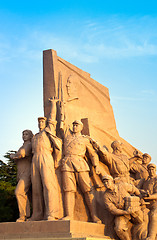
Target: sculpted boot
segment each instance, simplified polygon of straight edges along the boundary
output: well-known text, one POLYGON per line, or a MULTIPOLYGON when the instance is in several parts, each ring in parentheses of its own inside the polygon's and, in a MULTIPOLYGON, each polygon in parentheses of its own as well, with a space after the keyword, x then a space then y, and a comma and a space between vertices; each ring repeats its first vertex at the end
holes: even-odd
POLYGON ((98 223, 100 224, 102 223, 100 219, 96 216, 96 205, 94 200, 94 196, 92 192, 88 192, 84 193, 85 198, 87 206, 88 206, 92 219, 94 223, 98 223))
POLYGON ((75 193, 73 192, 65 192, 64 195, 64 205, 65 213, 65 217, 62 218, 62 220, 73 220, 74 216, 74 212, 75 198, 75 193))

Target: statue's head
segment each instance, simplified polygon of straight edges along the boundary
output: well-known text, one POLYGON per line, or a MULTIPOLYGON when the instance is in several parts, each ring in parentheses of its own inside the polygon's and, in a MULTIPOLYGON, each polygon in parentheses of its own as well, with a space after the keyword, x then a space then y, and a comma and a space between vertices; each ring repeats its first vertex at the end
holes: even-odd
POLYGON ((147 170, 148 168, 149 177, 155 177, 156 175, 156 165, 152 163, 150 163, 149 165, 148 163, 147 170))
POLYGON ((46 117, 39 117, 38 119, 38 123, 39 131, 41 131, 46 127, 46 123, 47 119, 46 117))
POLYGON ((145 153, 142 155, 143 159, 142 157, 142 162, 143 164, 147 164, 150 163, 151 159, 151 156, 147 153, 145 153))
POLYGON ((68 101, 71 100, 78 99, 78 86, 79 82, 78 77, 77 79, 75 75, 69 75, 69 76, 66 83, 67 97, 69 98, 67 99, 68 101))
POLYGON ((25 129, 22 133, 22 137, 24 142, 31 141, 31 140, 33 136, 33 134, 31 130, 26 129, 26 131, 25 129))
POLYGON ((111 145, 111 146, 113 150, 113 151, 117 151, 121 153, 122 151, 122 143, 121 143, 118 141, 113 141, 111 145))
POLYGON ((83 124, 80 120, 76 120, 72 123, 73 125, 73 133, 81 133, 81 132, 83 128, 83 124))
POLYGON ((113 176, 108 175, 104 175, 102 178, 102 181, 104 185, 107 189, 112 190, 114 189, 114 181, 112 177, 113 176))

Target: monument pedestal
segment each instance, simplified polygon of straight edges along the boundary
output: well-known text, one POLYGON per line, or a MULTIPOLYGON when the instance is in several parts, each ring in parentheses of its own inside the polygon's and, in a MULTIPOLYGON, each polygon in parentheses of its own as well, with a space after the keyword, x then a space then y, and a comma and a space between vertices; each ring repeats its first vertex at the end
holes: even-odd
POLYGON ((82 239, 80 240, 89 239, 109 239, 109 237, 105 237, 104 235, 105 229, 105 225, 101 224, 77 221, 73 220, 75 221, 41 221, 14 223, 13 222, 9 223, 0 223, 0 239, 10 240, 12 239, 17 240, 21 239, 24 240, 28 239, 32 239, 32 240, 37 238, 43 240, 49 239, 55 240, 59 240, 82 239))

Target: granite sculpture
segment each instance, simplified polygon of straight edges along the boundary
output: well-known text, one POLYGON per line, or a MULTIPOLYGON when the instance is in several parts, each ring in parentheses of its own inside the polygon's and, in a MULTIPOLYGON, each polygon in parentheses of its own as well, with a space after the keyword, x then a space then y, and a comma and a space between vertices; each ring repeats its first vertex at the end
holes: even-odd
POLYGON ((19 218, 15 221, 20 222, 26 221, 26 219, 30 217, 30 204, 28 194, 31 184, 31 171, 32 153, 32 149, 31 140, 33 136, 33 134, 31 130, 24 130, 22 133, 22 137, 24 142, 23 144, 15 154, 11 154, 10 157, 12 159, 16 161, 17 165, 17 185, 15 191, 15 193, 17 200, 19 211, 19 218))
POLYGON ((94 195, 92 191, 92 186, 89 174, 90 169, 86 159, 87 159, 86 151, 87 152, 90 160, 95 169, 97 174, 99 174, 99 159, 97 154, 91 144, 89 137, 82 135, 81 132, 83 128, 83 123, 79 120, 75 120, 73 123, 73 129, 67 128, 62 128, 64 136, 63 143, 64 141, 64 147, 61 172, 62 171, 63 186, 64 196, 64 201, 65 215, 64 220, 66 219, 70 220, 74 219, 73 214, 74 216, 75 197, 75 193, 77 190, 76 181, 79 186, 85 198, 86 203, 89 209, 90 214, 93 222, 97 223, 101 223, 100 219, 96 215, 96 210, 94 198, 94 195))
POLYGON ((152 163, 151 163, 147 165, 149 176, 147 179, 141 179, 138 186, 141 190, 142 188, 141 193, 143 194, 144 200, 148 202, 148 204, 147 206, 150 211, 149 214, 149 223, 148 234, 147 239, 151 240, 155 240, 157 232, 157 227, 156 229, 157 223, 157 180, 156 169, 156 165, 152 163))
MULTIPOLYGON (((147 167, 151 160, 151 156, 147 153, 144 153, 142 156, 138 155, 138 161, 134 162, 130 167, 130 172, 134 175, 132 176, 136 179, 134 180, 137 180, 144 178, 147 179, 148 177, 149 176, 147 167)), ((136 156, 136 152, 138 154, 138 151, 136 151, 134 155, 136 156)))
POLYGON ((37 221, 45 219, 49 221, 54 220, 58 218, 58 213, 59 209, 58 202, 59 202, 58 195, 58 187, 57 178, 55 172, 55 162, 60 155, 61 149, 62 144, 60 139, 56 135, 56 100, 57 99, 53 98, 48 101, 51 105, 51 109, 50 114, 48 120, 44 117, 39 117, 38 120, 39 132, 33 137, 32 142, 32 151, 33 155, 32 162, 32 173, 31 171, 32 189, 33 211, 30 221, 37 221))
MULTIPOLYGON (((112 218, 106 210, 103 214, 101 210, 104 206, 102 200, 103 191, 105 190, 101 180, 103 175, 107 174, 111 174, 114 178, 117 177, 122 181, 134 184, 136 179, 134 175, 134 179, 130 179, 130 170, 132 165, 137 166, 140 161, 142 162, 142 167, 145 166, 141 151, 135 154, 136 149, 119 136, 116 126, 113 112, 110 100, 108 89, 91 78, 89 74, 85 72, 56 55, 58 54, 55 51, 50 49, 43 52, 44 92, 44 111, 46 118, 49 114, 50 108, 46 99, 57 96, 59 100, 56 117, 58 123, 56 127, 56 133, 58 137, 62 138, 62 135, 59 127, 64 128, 64 123, 66 120, 66 125, 73 129, 72 123, 78 118, 83 124, 82 134, 91 139, 95 139, 96 141, 91 142, 92 146, 97 154, 99 159, 99 174, 96 174, 94 170, 92 175, 90 173, 90 180, 92 185, 94 198, 97 206, 96 214, 107 227, 109 225, 112 218), (66 115, 62 108, 64 106, 59 102, 66 103, 66 115), (104 146, 99 149, 96 146, 104 146), (98 144, 94 143, 98 140, 98 144)), ((86 203, 84 205, 83 195, 79 183, 75 195, 75 204, 74 213, 72 217, 76 220, 88 221, 90 215, 88 206, 85 207, 86 203)), ((62 170, 64 165, 65 155, 60 162, 61 166, 57 173, 57 178, 61 183, 61 176, 63 176, 63 172, 62 170)), ((106 227, 107 234, 111 236, 113 231, 106 227)), ((63 137, 63 149, 66 150, 65 138, 63 137)), ((145 179, 147 174, 145 170, 145 179)), ((66 216, 66 208, 64 216, 66 216)), ((76 181, 76 176, 73 180, 76 181)))
MULTIPOLYGON (((140 196, 141 196, 140 192, 134 185, 126 183, 121 181, 117 183, 115 183, 112 177, 108 175, 106 175, 102 179, 106 188, 106 190, 104 193, 104 204, 114 217, 114 228, 117 235, 121 240, 132 239, 131 234, 128 230, 129 230, 129 221, 132 221, 133 225, 138 225, 139 228, 142 223, 143 225, 145 211, 144 213, 141 208, 140 203, 140 196), (137 197, 133 196, 133 194, 137 196, 139 197, 137 197)), ((142 235, 143 240, 146 236, 146 232, 145 227, 143 231, 143 229, 140 229, 144 232, 139 231, 139 235, 142 235)))
MULTIPOLYGON (((36 134, 29 143, 30 147, 30 155, 32 154, 31 178, 32 184, 33 213, 29 221, 35 221, 46 220, 51 221, 58 220, 71 221, 75 220, 105 224, 105 230, 104 234, 110 236, 110 238, 131 239, 142 240, 146 238, 154 240, 156 235, 155 225, 156 223, 156 171, 152 164, 149 164, 152 158, 147 154, 143 154, 132 146, 119 136, 116 126, 113 112, 110 100, 108 89, 91 78, 89 74, 60 58, 54 50, 46 50, 43 58, 44 68, 44 117, 38 118, 39 133, 36 134)), ((19 221, 26 221, 27 213, 20 215, 19 221)))
POLYGON ((96 147, 99 154, 101 158, 101 161, 109 167, 110 173, 111 174, 113 178, 119 177, 121 180, 122 181, 130 183, 131 179, 130 178, 130 171, 129 173, 130 167, 135 159, 136 159, 140 156, 137 155, 129 159, 128 158, 127 156, 122 153, 122 144, 118 141, 114 141, 111 143, 111 147, 113 150, 113 152, 111 153, 105 148, 97 145, 96 147))

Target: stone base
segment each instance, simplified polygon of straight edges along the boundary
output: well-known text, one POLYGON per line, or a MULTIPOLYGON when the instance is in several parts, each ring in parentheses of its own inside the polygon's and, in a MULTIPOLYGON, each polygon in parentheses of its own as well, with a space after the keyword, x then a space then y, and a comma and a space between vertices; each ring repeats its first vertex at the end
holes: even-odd
POLYGON ((84 240, 88 238, 88 240, 93 239, 99 239, 110 238, 104 236, 105 229, 105 225, 103 224, 99 224, 86 222, 76 221, 71 221, 67 220, 69 221, 42 221, 22 222, 12 223, 14 222, 8 223, 0 223, 0 239, 10 240, 11 239, 17 239, 15 240, 23 239, 21 240, 30 239, 45 239, 60 240, 62 239, 67 240, 79 238, 79 239, 84 240))

